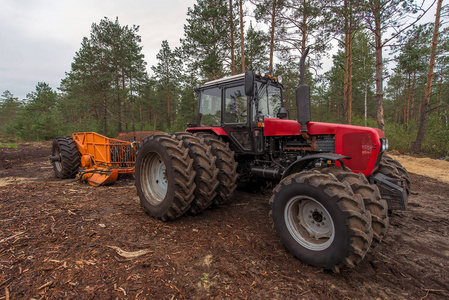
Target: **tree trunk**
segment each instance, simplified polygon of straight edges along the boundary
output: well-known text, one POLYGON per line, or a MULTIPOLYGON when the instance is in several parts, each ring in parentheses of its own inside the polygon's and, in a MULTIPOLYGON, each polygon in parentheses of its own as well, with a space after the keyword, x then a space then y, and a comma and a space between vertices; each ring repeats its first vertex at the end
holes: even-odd
POLYGON ((230 29, 231 55, 231 69, 232 75, 235 75, 236 74, 235 67, 234 48, 234 32, 233 13, 233 4, 232 0, 229 0, 229 7, 230 29))
POLYGON ((439 84, 438 89, 437 104, 436 113, 438 117, 439 115, 439 110, 441 103, 441 97, 442 83, 443 75, 442 77, 441 75, 439 84))
POLYGON ((435 63, 437 43, 438 41, 440 21, 440 15, 442 3, 442 0, 438 0, 436 12, 435 17, 434 30, 433 34, 430 59, 426 85, 424 97, 422 104, 420 118, 420 122, 417 136, 416 141, 411 144, 411 150, 417 152, 421 150, 422 143, 425 133, 427 123, 427 119, 430 100, 431 89, 432 87, 433 71, 435 63))
POLYGON ((368 83, 365 83, 365 88, 364 105, 364 113, 365 123, 365 127, 367 127, 367 111, 368 111, 367 107, 367 103, 368 87, 368 83))
MULTIPOLYGON (((377 119, 377 125, 380 130, 385 131, 384 117, 383 106, 383 77, 382 70, 383 72, 382 51, 381 28, 381 19, 379 13, 375 17, 375 43, 376 65, 376 87, 377 119)), ((379 1, 376 1, 376 5, 380 5, 379 1)), ((378 10, 380 13, 380 8, 378 10)))
POLYGON ((271 27, 270 46, 270 53, 269 70, 269 74, 272 74, 273 72, 273 63, 274 45, 274 41, 275 23, 276 5, 276 0, 273 0, 272 9, 271 27))
POLYGON ((244 43, 244 31, 243 12, 243 3, 242 5, 243 0, 241 0, 239 1, 240 19, 240 24, 241 46, 241 60, 242 72, 245 72, 245 62, 244 43))
POLYGON ((348 124, 352 124, 352 6, 351 2, 349 2, 348 21, 348 112, 347 110, 348 118, 348 124))
POLYGON ((118 132, 122 132, 122 128, 121 111, 120 91, 119 77, 118 66, 118 60, 116 56, 115 58, 115 62, 116 80, 116 86, 117 100, 118 118, 118 132))
POLYGON ((140 127, 140 131, 143 131, 143 127, 142 112, 142 106, 140 102, 139 105, 139 113, 140 127))
POLYGON ((408 91, 406 103, 405 120, 407 131, 409 128, 409 124, 410 108, 411 90, 411 73, 409 73, 408 76, 408 91))
POLYGON ((134 112, 133 92, 132 77, 132 71, 130 70, 129 80, 130 86, 130 95, 131 109, 132 127, 132 131, 135 132, 134 112))
MULTIPOLYGON (((349 67, 348 72, 348 110, 347 114, 348 118, 347 122, 348 124, 352 124, 352 66, 353 62, 352 51, 352 31, 350 28, 349 39, 349 48, 348 67, 349 67)), ((352 26, 351 21, 350 19, 350 27, 352 26)))
POLYGON ((352 39, 351 32, 351 23, 350 8, 348 0, 344 0, 344 27, 345 37, 344 68, 343 96, 342 115, 342 123, 346 123, 350 124, 351 122, 352 99, 351 95, 351 72, 352 74, 351 65, 351 54, 352 50, 351 48, 352 44, 351 39, 352 39))
MULTIPOLYGON (((345 33, 345 44, 344 65, 344 71, 343 92, 342 113, 342 123, 346 123, 347 119, 348 103, 348 81, 349 77, 348 75, 349 71, 348 50, 348 33, 345 33)), ((345 18, 346 20, 346 16, 345 14, 345 18)))
POLYGON ((170 79, 171 78, 167 77, 167 83, 166 87, 167 95, 167 124, 167 129, 169 129, 171 124, 170 115, 171 114, 170 109, 170 88, 169 90, 170 79))
POLYGON ((123 69, 122 79, 123 97, 124 113, 125 131, 128 132, 128 125, 127 114, 126 97, 126 92, 125 77, 125 73, 123 69))
POLYGON ((102 134, 105 135, 106 135, 107 125, 107 103, 106 90, 104 82, 103 84, 102 82, 103 100, 103 127, 102 134))
POLYGON ((417 115, 415 111, 415 93, 416 75, 416 71, 414 71, 413 76, 413 80, 411 92, 411 106, 410 108, 411 112, 411 116, 416 122, 416 118, 415 116, 417 115))

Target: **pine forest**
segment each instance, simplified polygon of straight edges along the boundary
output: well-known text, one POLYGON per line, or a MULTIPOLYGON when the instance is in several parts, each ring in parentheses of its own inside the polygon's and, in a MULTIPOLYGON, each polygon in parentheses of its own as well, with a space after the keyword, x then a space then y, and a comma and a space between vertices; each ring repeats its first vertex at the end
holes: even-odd
POLYGON ((170 132, 185 130, 187 123, 195 123, 197 98, 193 88, 208 81, 252 70, 282 78, 285 105, 291 119, 296 119, 295 90, 299 83, 299 60, 306 48, 310 48, 306 66, 306 81, 311 87, 313 121, 352 124, 383 129, 390 142, 390 149, 421 152, 437 157, 449 156, 449 6, 441 0, 424 1, 410 0, 198 0, 186 13, 184 33, 178 46, 174 47, 166 40, 162 41, 155 65, 148 66, 142 53, 143 46, 138 24, 124 25, 116 18, 105 17, 92 25, 80 43, 80 48, 74 55, 70 69, 56 88, 42 81, 22 100, 6 89, 0 96, 0 134, 24 140, 50 140, 57 136, 69 135, 73 132, 92 131, 114 138, 120 132, 155 130, 170 132), (325 60, 332 62, 330 67, 324 68, 325 60))

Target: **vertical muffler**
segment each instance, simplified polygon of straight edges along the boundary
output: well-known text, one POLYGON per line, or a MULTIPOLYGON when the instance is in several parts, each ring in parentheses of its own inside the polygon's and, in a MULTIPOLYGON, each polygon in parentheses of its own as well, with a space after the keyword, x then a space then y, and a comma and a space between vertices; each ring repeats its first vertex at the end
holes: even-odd
POLYGON ((305 83, 305 60, 307 56, 309 51, 309 47, 305 49, 305 50, 301 57, 300 62, 300 85, 297 87, 296 92, 297 117, 297 121, 301 124, 301 133, 306 140, 308 138, 307 129, 307 125, 311 120, 311 109, 310 90, 310 86, 305 83))

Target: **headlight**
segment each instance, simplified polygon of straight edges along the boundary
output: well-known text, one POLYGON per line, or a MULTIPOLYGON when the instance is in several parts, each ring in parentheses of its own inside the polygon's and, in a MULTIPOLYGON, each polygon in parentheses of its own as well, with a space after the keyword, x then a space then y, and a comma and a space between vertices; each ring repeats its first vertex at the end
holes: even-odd
POLYGON ((385 151, 388 150, 389 147, 388 140, 387 138, 382 138, 380 139, 381 143, 381 151, 385 151))

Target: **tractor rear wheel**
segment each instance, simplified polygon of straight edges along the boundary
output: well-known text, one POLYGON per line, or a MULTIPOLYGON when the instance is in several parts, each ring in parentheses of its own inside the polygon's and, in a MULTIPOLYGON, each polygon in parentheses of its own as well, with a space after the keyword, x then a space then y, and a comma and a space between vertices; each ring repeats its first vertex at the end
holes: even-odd
POLYGON ((371 224, 373 231, 373 240, 371 246, 373 247, 381 242, 386 233, 389 221, 387 202, 381 198, 379 190, 377 186, 373 184, 370 184, 364 175, 360 173, 357 174, 352 172, 349 168, 335 167, 330 167, 322 169, 322 172, 335 175, 338 180, 342 182, 347 182, 350 186, 354 194, 358 194, 363 198, 366 211, 370 213, 371 217, 371 224))
POLYGON ((52 154, 50 158, 56 177, 63 179, 70 178, 74 178, 78 172, 80 167, 80 154, 78 150, 77 146, 73 139, 69 137, 56 137, 52 143, 52 154))
POLYGON ((213 201, 213 205, 218 206, 225 204, 231 199, 233 193, 237 186, 236 182, 237 180, 237 164, 234 158, 234 152, 230 149, 228 144, 215 135, 199 132, 201 133, 195 133, 195 136, 203 137, 205 141, 211 148, 211 152, 216 158, 215 164, 219 170, 218 177, 219 184, 216 190, 217 194, 213 201))
POLYGON ((217 179, 218 173, 218 169, 215 164, 216 157, 212 156, 211 147, 205 143, 204 139, 193 135, 187 132, 175 133, 176 138, 182 141, 184 145, 189 151, 189 156, 194 160, 193 167, 196 173, 195 182, 196 186, 194 199, 189 210, 190 214, 198 214, 210 206, 216 195, 216 190, 219 183, 217 179))
POLYGON ((274 223, 274 227, 280 237, 281 241, 293 255, 308 264, 326 269, 331 269, 335 272, 339 272, 340 267, 352 267, 364 258, 370 247, 370 219, 365 213, 362 197, 353 194, 348 186, 340 182, 333 176, 314 170, 293 174, 283 179, 274 190, 270 203, 272 209, 270 213, 274 223))
POLYGON ((195 172, 193 168, 193 160, 189 157, 188 150, 184 146, 182 141, 178 141, 175 137, 164 133, 157 133, 143 140, 137 154, 135 168, 136 188, 141 204, 150 216, 165 221, 173 220, 183 215, 190 207, 190 205, 194 198, 195 184, 195 172))

